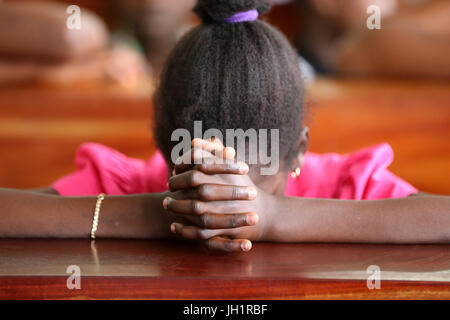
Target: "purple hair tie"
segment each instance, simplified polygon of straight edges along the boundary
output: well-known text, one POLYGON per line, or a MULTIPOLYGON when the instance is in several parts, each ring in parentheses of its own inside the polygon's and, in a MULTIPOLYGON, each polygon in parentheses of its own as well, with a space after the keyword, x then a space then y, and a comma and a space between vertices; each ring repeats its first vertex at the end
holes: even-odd
POLYGON ((258 11, 255 9, 247 11, 237 13, 228 18, 220 20, 218 20, 218 22, 229 23, 229 24, 236 23, 247 22, 251 22, 257 20, 259 15, 258 11))

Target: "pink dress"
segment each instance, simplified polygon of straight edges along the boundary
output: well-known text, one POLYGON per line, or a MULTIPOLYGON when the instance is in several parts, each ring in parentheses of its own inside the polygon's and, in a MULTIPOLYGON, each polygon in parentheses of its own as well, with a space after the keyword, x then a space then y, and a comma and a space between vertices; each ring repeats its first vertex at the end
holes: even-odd
MULTIPOLYGON (((396 176, 387 169, 393 160, 393 150, 386 142, 350 154, 342 155, 333 153, 321 154, 307 153, 300 177, 296 179, 288 178, 286 196, 359 200, 369 200, 406 197, 419 191, 405 181, 396 176)), ((120 195, 163 192, 167 190, 168 171, 166 163, 160 152, 156 152, 148 161, 128 157, 117 151, 102 145, 93 143, 85 143, 78 150, 76 156, 77 171, 60 179, 53 184, 53 188, 63 196, 81 196, 96 195, 103 193, 110 195, 120 195)))

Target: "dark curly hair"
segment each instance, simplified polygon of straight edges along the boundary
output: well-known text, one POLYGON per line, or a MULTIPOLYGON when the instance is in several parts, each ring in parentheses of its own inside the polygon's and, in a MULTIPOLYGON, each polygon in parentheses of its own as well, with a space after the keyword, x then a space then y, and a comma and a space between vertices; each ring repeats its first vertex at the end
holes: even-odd
POLYGON ((296 147, 301 131, 303 103, 303 85, 298 56, 283 34, 262 20, 232 24, 216 22, 227 18, 238 12, 256 9, 261 15, 271 9, 267 0, 199 0, 194 10, 202 19, 203 23, 183 37, 172 52, 166 63, 154 101, 155 113, 155 125, 154 132, 157 143, 166 160, 170 159, 171 151, 176 142, 171 142, 171 133, 180 127, 189 130, 193 138, 194 121, 203 121, 203 129, 215 128, 221 130, 225 138, 225 129, 279 129, 280 139, 279 155, 286 167, 299 151, 296 147))

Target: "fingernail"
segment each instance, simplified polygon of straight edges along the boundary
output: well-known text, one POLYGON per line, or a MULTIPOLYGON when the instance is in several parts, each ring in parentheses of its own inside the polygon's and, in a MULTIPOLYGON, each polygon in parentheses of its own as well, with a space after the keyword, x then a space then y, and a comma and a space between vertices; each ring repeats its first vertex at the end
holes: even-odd
POLYGON ((176 234, 174 233, 176 233, 176 228, 175 224, 171 224, 170 228, 172 233, 176 234))
POLYGON ((243 243, 242 241, 241 247, 242 251, 250 251, 252 247, 252 245, 250 241, 244 241, 243 243))
POLYGON ((248 165, 245 163, 239 163, 239 171, 241 174, 245 174, 248 173, 249 169, 248 165))
POLYGON ((166 210, 170 204, 174 201, 174 199, 169 197, 166 197, 163 202, 163 205, 166 210))
POLYGON ((248 191, 248 196, 249 200, 255 200, 257 196, 257 192, 256 189, 252 188, 249 188, 248 191))
POLYGON ((233 159, 235 155, 236 152, 235 152, 234 148, 230 147, 226 147, 223 149, 224 157, 225 157, 229 159, 233 159))
POLYGON ((248 225, 253 225, 257 224, 257 223, 259 220, 259 218, 257 214, 253 213, 252 213, 248 215, 247 214, 246 221, 248 225))

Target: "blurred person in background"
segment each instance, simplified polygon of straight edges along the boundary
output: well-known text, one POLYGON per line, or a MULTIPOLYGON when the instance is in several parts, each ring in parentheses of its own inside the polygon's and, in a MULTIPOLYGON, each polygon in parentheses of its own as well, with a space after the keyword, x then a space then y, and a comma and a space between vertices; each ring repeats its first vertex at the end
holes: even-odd
POLYGON ((301 55, 311 62, 318 72, 354 76, 392 76, 446 78, 450 78, 450 64, 448 58, 450 51, 450 1, 446 0, 298 0, 294 5, 299 13, 298 17, 299 31, 295 36, 295 41, 301 55), (371 4, 379 7, 381 14, 381 29, 370 30, 365 23, 371 14, 366 11, 371 4))
POLYGON ((199 22, 192 11, 196 1, 194 0, 118 0, 118 9, 119 15, 122 19, 122 28, 129 31, 137 36, 156 74, 160 71, 169 53, 179 38, 192 27, 199 22))
MULTIPOLYGON (((299 49, 300 55, 313 64, 315 69, 320 73, 356 76, 394 76, 444 78, 450 77, 450 65, 447 61, 450 48, 450 1, 446 0, 270 0, 272 4, 288 8, 278 16, 272 14, 268 16, 269 22, 277 26, 290 25, 297 29, 292 38, 299 49), (377 6, 381 13, 381 29, 369 30, 366 23, 371 14, 367 12, 368 6, 377 6), (296 14, 291 13, 292 9, 296 10, 296 14)), ((120 13, 125 23, 138 37, 155 72, 159 72, 168 54, 178 39, 198 21, 192 11, 196 0, 118 0, 120 13)), ((309 71, 308 64, 303 60, 303 72, 313 79, 313 72, 309 71)))
MULTIPOLYGON (((189 30, 200 23, 198 18, 192 10, 197 0, 118 0, 118 11, 122 20, 122 30, 128 30, 128 35, 133 34, 137 35, 139 42, 142 46, 151 65, 155 76, 160 72, 168 55, 179 39, 189 30)), ((313 81, 314 77, 314 72, 310 65, 303 59, 301 59, 301 66, 305 79, 308 83, 313 81)), ((270 0, 269 2, 274 5, 283 4, 290 1, 282 0, 270 0)))
MULTIPOLYGON (((178 39, 199 21, 192 12, 195 0, 116 0, 100 6, 115 10, 116 21, 108 28, 102 18, 87 9, 82 7, 82 18, 83 26, 81 30, 69 30, 66 25, 68 4, 61 1, 45 1, 5 0, 0 2, 0 84, 32 82, 55 86, 66 86, 79 85, 89 87, 96 85, 115 84, 125 87, 134 87, 148 80, 149 69, 156 78, 170 51, 178 39)), ((450 0, 272 0, 272 4, 279 5, 281 14, 270 14, 267 19, 282 29, 298 47, 300 55, 313 64, 315 70, 321 73, 351 76, 392 76, 450 78, 450 65, 447 58, 450 48, 450 0), (370 5, 379 6, 381 14, 381 29, 369 30, 366 23, 371 14, 366 12, 370 5), (282 25, 290 25, 293 30, 291 36, 282 25)), ((303 61, 303 70, 312 80, 314 72, 303 61)))
POLYGON ((7 85, 32 82, 53 86, 90 86, 110 84, 126 87, 135 87, 148 75, 145 58, 137 51, 130 47, 117 42, 111 42, 108 28, 101 18, 86 8, 81 8, 81 26, 80 30, 68 28, 67 23, 70 14, 67 10, 69 4, 47 1, 5 1, 0 3, 0 84, 7 85))

